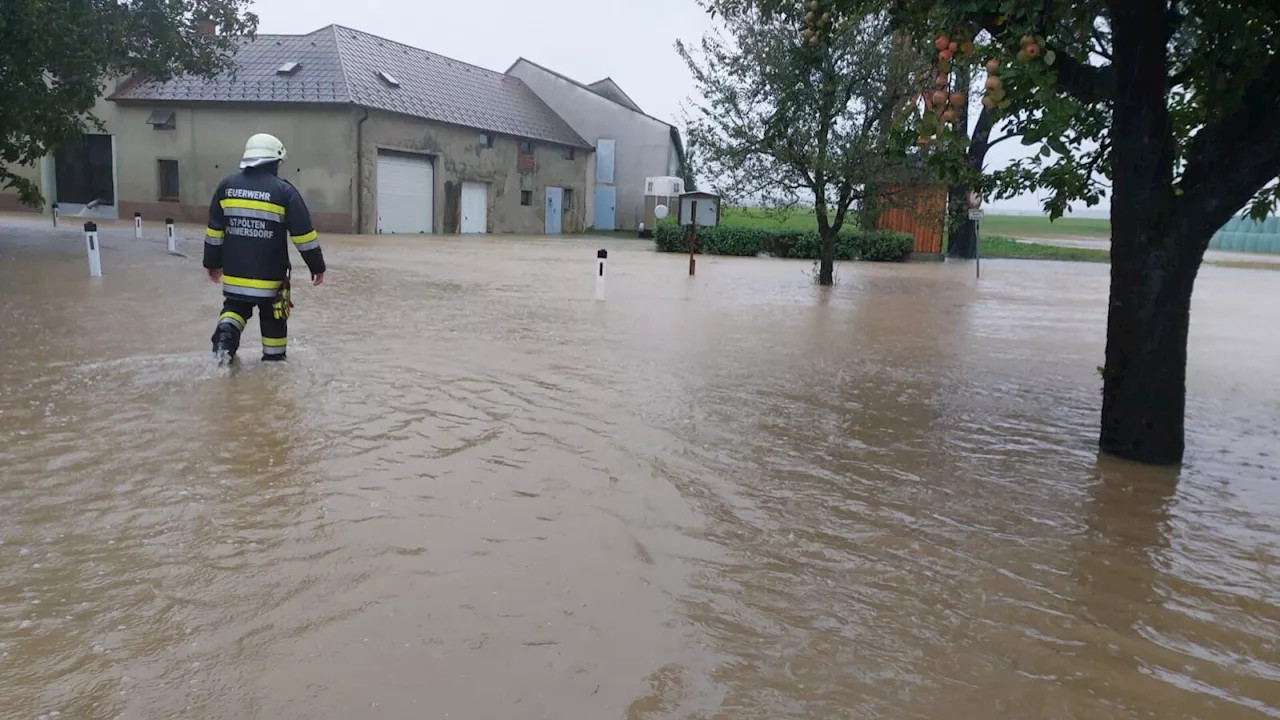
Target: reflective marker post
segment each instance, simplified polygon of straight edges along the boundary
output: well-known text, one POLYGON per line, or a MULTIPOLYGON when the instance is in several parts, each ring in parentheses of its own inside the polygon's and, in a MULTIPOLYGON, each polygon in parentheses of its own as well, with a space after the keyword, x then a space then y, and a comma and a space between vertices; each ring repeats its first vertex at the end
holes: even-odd
POLYGON ((53 225, 55 228, 58 227, 59 212, 59 207, 57 203, 53 203, 51 206, 52 218, 53 225))
POLYGON ((140 212, 134 212, 134 219, 135 239, 141 239, 142 235, 142 220, 140 212))
POLYGON ((100 254, 100 249, 97 224, 93 222, 85 222, 84 227, 90 274, 91 277, 102 277, 102 272, 100 254))
POLYGON ((176 242, 174 222, 174 218, 166 218, 165 221, 166 225, 168 248, 168 252, 172 253, 176 253, 176 242))
POLYGON ((608 254, 606 249, 600 249, 597 253, 596 295, 596 301, 603 301, 605 298, 606 272, 606 266, 608 254))

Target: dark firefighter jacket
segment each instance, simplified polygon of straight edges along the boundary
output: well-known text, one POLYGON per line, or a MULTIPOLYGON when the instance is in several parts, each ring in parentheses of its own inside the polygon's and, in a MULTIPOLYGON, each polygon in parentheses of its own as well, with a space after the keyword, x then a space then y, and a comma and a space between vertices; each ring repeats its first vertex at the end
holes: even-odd
POLYGON ((273 301, 290 268, 289 253, 290 238, 313 275, 324 272, 326 267, 309 212, 299 192, 287 181, 267 171, 251 168, 224 178, 215 191, 211 203, 204 247, 203 266, 207 269, 221 269, 223 273, 223 292, 225 296, 260 303, 273 301))

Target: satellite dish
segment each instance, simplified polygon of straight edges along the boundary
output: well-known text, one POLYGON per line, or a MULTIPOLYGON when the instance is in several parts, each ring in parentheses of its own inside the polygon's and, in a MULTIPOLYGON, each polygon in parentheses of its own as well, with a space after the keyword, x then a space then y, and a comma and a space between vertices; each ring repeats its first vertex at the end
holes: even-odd
POLYGON ((666 218, 669 212, 667 205, 660 204, 654 207, 654 214, 656 218, 660 220, 666 218))

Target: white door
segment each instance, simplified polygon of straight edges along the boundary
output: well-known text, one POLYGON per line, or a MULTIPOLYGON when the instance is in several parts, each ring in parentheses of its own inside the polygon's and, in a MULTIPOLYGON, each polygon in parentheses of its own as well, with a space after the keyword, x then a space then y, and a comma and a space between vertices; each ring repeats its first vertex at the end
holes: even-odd
POLYGON ((461 189, 461 233, 485 233, 487 229, 487 203, 488 187, 486 183, 474 182, 463 182, 461 189))
POLYGON ((431 233, 433 229, 433 202, 434 180, 430 158, 379 152, 377 159, 377 233, 431 233))

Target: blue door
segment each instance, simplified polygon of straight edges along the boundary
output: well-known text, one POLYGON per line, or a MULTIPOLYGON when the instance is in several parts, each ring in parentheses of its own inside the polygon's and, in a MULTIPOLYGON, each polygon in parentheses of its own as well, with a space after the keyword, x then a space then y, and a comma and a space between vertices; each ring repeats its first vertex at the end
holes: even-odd
POLYGON ((545 234, 560 234, 562 230, 562 217, 563 189, 558 187, 547 187, 546 191, 545 216, 545 234))
POLYGON ((616 230, 616 186, 597 186, 594 199, 594 227, 598 230, 616 230))

